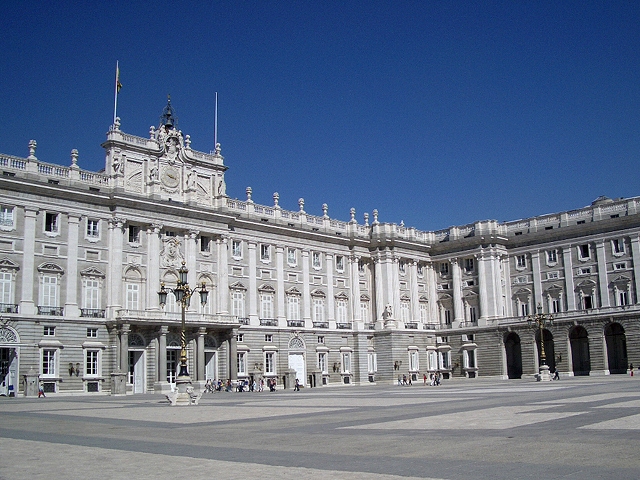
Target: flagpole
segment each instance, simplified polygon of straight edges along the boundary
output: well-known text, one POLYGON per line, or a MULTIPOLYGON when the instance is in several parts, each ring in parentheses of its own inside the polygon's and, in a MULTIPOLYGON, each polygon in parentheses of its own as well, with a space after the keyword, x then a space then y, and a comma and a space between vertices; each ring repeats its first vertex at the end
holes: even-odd
POLYGON ((116 75, 115 79, 114 106, 113 124, 114 126, 116 122, 117 102, 118 91, 119 71, 119 65, 117 60, 116 65, 116 75))
POLYGON ((216 91, 215 93, 215 104, 214 125, 214 148, 217 148, 217 143, 218 145, 217 138, 217 115, 218 99, 218 95, 216 91))

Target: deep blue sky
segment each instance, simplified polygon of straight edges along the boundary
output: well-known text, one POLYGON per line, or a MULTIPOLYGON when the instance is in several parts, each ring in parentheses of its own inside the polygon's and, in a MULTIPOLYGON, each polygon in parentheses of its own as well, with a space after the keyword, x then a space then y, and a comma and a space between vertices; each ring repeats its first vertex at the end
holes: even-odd
POLYGON ((145 137, 158 120, 169 93, 183 133, 191 135, 193 148, 208 152, 214 148, 214 94, 219 92, 218 135, 227 166, 227 194, 245 199, 245 187, 252 186, 255 202, 271 205, 273 192, 279 192, 281 207, 296 211, 298 197, 305 197, 307 213, 322 215, 321 204, 328 203, 330 217, 349 220, 349 207, 356 207, 358 221, 377 207, 382 222, 401 222, 425 231, 487 219, 510 220, 583 207, 602 194, 614 198, 640 195, 638 164, 640 141, 640 3, 636 1, 525 1, 481 2, 457 1, 409 2, 175 2, 4 2, 0 61, 0 96, 4 125, 0 130, 0 152, 27 157, 29 139, 37 139, 39 160, 68 165, 72 147, 80 151, 79 167, 95 171, 105 167, 101 144, 112 121, 115 65, 119 59, 122 85, 117 108, 125 132, 145 137))

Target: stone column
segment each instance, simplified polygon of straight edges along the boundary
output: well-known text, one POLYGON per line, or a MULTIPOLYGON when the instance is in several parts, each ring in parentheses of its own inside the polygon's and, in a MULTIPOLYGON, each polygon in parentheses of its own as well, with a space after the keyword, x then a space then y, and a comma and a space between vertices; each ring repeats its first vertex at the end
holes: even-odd
POLYGON ((389 260, 388 267, 388 276, 391 282, 390 291, 392 294, 390 297, 393 307, 393 315, 395 319, 399 319, 401 317, 400 312, 400 295, 399 272, 399 258, 394 255, 393 254, 389 260))
POLYGON ((374 318, 378 321, 383 321, 384 303, 383 290, 384 290, 382 270, 382 265, 379 251, 373 258, 374 266, 374 274, 375 296, 375 309, 374 318))
POLYGON ((420 320, 419 306, 418 277, 417 276, 417 260, 413 260, 409 262, 410 276, 411 302, 411 309, 412 321, 417 322, 420 320))
POLYGON ((80 313, 77 296, 79 286, 78 281, 78 243, 80 216, 69 214, 68 219, 68 245, 67 262, 66 285, 65 316, 74 317, 79 317, 80 313))
POLYGON ((327 281, 327 306, 328 310, 327 321, 335 321, 335 300, 334 296, 333 263, 333 254, 325 254, 326 261, 327 281))
POLYGON ((109 289, 107 293, 108 304, 107 308, 108 310, 107 314, 108 318, 115 318, 117 310, 122 307, 122 292, 123 238, 124 219, 112 218, 109 223, 109 256, 108 281, 109 289))
POLYGON ((147 264, 148 268, 147 275, 147 308, 153 310, 157 310, 161 307, 158 303, 158 292, 160 289, 160 232, 163 226, 155 223, 147 227, 147 264))
POLYGON ((571 251, 571 246, 569 245, 562 248, 564 268, 565 284, 567 296, 567 307, 568 311, 576 311, 576 299, 574 282, 573 273, 571 251))
POLYGON ((130 330, 130 324, 124 324, 121 326, 120 337, 120 363, 119 367, 122 372, 128 372, 129 365, 128 364, 128 354, 129 340, 128 338, 130 330))
POLYGON ((537 312, 537 305, 542 303, 542 283, 540 263, 540 256, 539 251, 532 251, 531 255, 532 271, 533 275, 534 295, 534 299, 533 312, 537 312))
POLYGON ((301 258, 303 274, 303 318, 306 327, 310 328, 312 326, 311 311, 310 279, 309 251, 304 249, 301 253, 301 258))
POLYGON ((505 311, 501 264, 501 255, 499 251, 496 251, 492 253, 490 260, 491 270, 491 277, 493 280, 493 295, 490 296, 490 303, 495 306, 491 316, 496 317, 503 316, 505 311))
POLYGON ((37 288, 38 282, 34 281, 35 261, 36 216, 39 210, 25 207, 24 214, 24 233, 23 262, 21 271, 22 279, 20 309, 20 313, 24 315, 32 315, 36 313, 34 298, 34 288, 37 288))
POLYGON ((220 246, 218 254, 218 302, 217 309, 219 314, 225 315, 229 314, 229 274, 228 261, 229 237, 223 236, 220 240, 220 246))
POLYGON ((504 292, 506 299, 505 308, 505 312, 504 316, 508 317, 513 316, 513 308, 511 284, 510 266, 509 255, 504 255, 501 260, 502 268, 504 275, 504 292))
MULTIPOLYGON (((631 237, 631 250, 633 262, 633 267, 635 287, 635 304, 640 303, 640 237, 636 234, 631 237)), ((633 297, 630 296, 629 301, 634 302, 633 297)))
POLYGON ((354 322, 367 322, 370 320, 361 318, 360 305, 360 297, 361 295, 359 277, 359 263, 360 257, 353 255, 349 257, 350 280, 351 284, 351 303, 354 322))
POLYGON ((606 257, 604 240, 598 240, 596 243, 596 253, 598 269, 598 275, 601 307, 610 307, 610 299, 606 266, 606 257))
POLYGON ((276 273, 277 277, 276 282, 276 303, 277 319, 279 326, 286 326, 285 300, 284 273, 284 247, 280 245, 275 246, 276 254, 276 273))
POLYGON ((454 328, 458 326, 459 322, 464 321, 464 309, 462 299, 462 293, 461 270, 459 262, 457 258, 452 258, 450 262, 452 269, 452 284, 453 306, 454 313, 453 324, 454 328))
POLYGON ((206 327, 200 327, 197 332, 197 340, 196 344, 197 354, 196 352, 197 360, 197 381, 205 381, 205 343, 206 327))
POLYGON ((231 335, 228 341, 229 343, 229 376, 232 382, 237 381, 238 376, 237 361, 237 344, 236 331, 234 330, 231 335))
POLYGON ((438 306, 437 285, 436 274, 433 263, 428 263, 425 268, 428 281, 429 316, 429 323, 440 324, 440 319, 438 315, 438 306))
POLYGON ((158 381, 162 383, 167 383, 167 335, 169 330, 168 326, 160 326, 159 347, 159 363, 158 368, 159 376, 158 381))
POLYGON ((479 303, 479 314, 478 325, 486 325, 487 319, 489 315, 488 294, 488 283, 492 279, 487 277, 486 261, 484 252, 481 252, 475 256, 478 268, 479 303))
MULTIPOLYGON (((259 323, 257 293, 257 243, 249 241, 248 244, 248 252, 249 270, 248 274, 249 278, 249 286, 248 290, 249 304, 249 312, 250 324, 255 325, 259 325, 259 323)), ((236 366, 236 376, 237 374, 237 360, 233 359, 236 366)))

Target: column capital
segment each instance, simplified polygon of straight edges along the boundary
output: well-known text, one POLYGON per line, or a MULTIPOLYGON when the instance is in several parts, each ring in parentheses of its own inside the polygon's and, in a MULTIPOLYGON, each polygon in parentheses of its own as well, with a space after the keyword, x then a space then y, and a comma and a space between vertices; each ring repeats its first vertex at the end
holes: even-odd
POLYGON ((202 336, 206 335, 207 331, 207 328, 205 327, 199 327, 197 332, 198 336, 202 336))
POLYGON ((159 333, 162 335, 167 335, 169 332, 169 327, 166 325, 162 325, 161 327, 160 325, 159 333))

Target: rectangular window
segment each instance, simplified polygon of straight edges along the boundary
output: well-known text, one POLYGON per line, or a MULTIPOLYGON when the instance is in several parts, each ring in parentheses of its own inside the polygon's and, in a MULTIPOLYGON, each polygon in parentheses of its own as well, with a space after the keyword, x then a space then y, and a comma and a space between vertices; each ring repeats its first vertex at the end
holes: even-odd
POLYGON ((98 364, 99 350, 86 350, 85 376, 98 376, 99 374, 98 364))
POLYGON ((275 353, 273 352, 265 352, 265 374, 275 374, 275 353))
POLYGON ((346 323, 347 321, 347 300, 343 299, 340 299, 336 300, 336 321, 339 323, 346 323))
POLYGON ((591 274, 591 268, 589 267, 578 268, 578 274, 581 275, 586 275, 591 274))
POLYGON ((593 308, 593 304, 592 297, 589 295, 585 295, 583 298, 583 305, 584 309, 589 309, 593 308))
POLYGON ((368 372, 369 374, 373 374, 377 372, 377 354, 374 352, 369 352, 368 355, 368 372))
POLYGON ((618 292, 619 306, 624 306, 628 305, 628 292, 626 291, 620 291, 618 292))
POLYGON ((471 322, 475 322, 477 321, 477 317, 476 308, 475 306, 470 306, 469 309, 469 319, 471 322))
POLYGON ((527 303, 521 303, 521 316, 528 316, 529 314, 529 304, 527 303))
POLYGON ((320 298, 314 298, 313 302, 314 308, 314 321, 317 322, 323 322, 324 320, 324 299, 320 298))
POLYGON ((240 318, 245 318, 244 309, 244 294, 242 291, 234 290, 232 294, 232 314, 240 318))
POLYGON ((261 319, 273 319, 273 294, 261 294, 260 299, 261 297, 261 319))
POLYGON ((344 270, 344 256, 340 255, 336 256, 336 270, 339 272, 343 272, 344 270))
POLYGON ((273 335, 271 334, 266 334, 265 337, 265 342, 273 342, 273 335))
POLYGON ((472 258, 469 258, 465 259, 465 271, 468 272, 472 272, 474 269, 474 259, 472 258))
POLYGON ((98 334, 98 330, 97 328, 89 327, 88 329, 87 327, 87 332, 86 334, 87 338, 97 338, 98 334))
POLYGON ((424 272, 424 268, 422 264, 418 263, 417 266, 417 275, 421 277, 423 276, 424 272))
POLYGON ((263 245, 265 244, 261 245, 260 257, 263 262, 269 262, 270 260, 270 245, 263 245))
POLYGON ((87 237, 96 238, 100 237, 99 236, 99 221, 97 220, 88 219, 87 222, 87 231, 86 233, 87 237))
POLYGON ((57 233, 58 231, 58 214, 56 213, 47 212, 45 215, 45 231, 48 232, 53 233, 57 233))
POLYGON ((4 206, 0 206, 0 226, 13 227, 14 221, 14 207, 4 206))
POLYGON ((427 323, 428 313, 428 304, 422 301, 419 305, 420 321, 423 323, 427 323))
POLYGON ((475 368, 476 364, 475 359, 475 350, 465 350, 466 367, 469 368, 475 368))
POLYGON ((99 280, 92 279, 88 279, 83 283, 85 283, 84 294, 84 308, 89 309, 100 309, 100 284, 99 280))
POLYGON ((48 307, 57 307, 57 286, 58 280, 56 276, 42 276, 42 287, 41 306, 48 307))
POLYGON ((179 350, 175 349, 166 349, 167 357, 167 361, 166 359, 167 367, 167 383, 175 383, 178 373, 178 356, 179 350))
POLYGON ((561 311, 560 308, 560 300, 556 298, 553 298, 551 304, 552 302, 552 312, 554 313, 558 313, 561 311))
MULTIPOLYGON (((129 310, 139 310, 139 284, 126 284, 126 308, 129 310)), ((166 297, 169 298, 169 295, 166 297)))
POLYGON ((319 352, 318 355, 318 368, 323 374, 327 374, 328 373, 327 368, 327 356, 326 352, 319 352))
POLYGON ((43 335, 46 336, 55 336, 55 327, 53 326, 44 326, 43 329, 43 335))
POLYGON ((447 275, 449 272, 449 263, 445 262, 440 264, 440 274, 443 275, 447 275))
POLYGON ((613 239, 612 242, 612 249, 614 254, 623 254, 625 251, 624 245, 624 241, 621 239, 613 239))
POLYGON ((177 232, 168 230, 164 232, 166 238, 167 237, 176 237, 176 233, 177 232))
POLYGON ((399 264, 399 272, 404 275, 406 272, 406 264, 404 261, 400 261, 399 264))
POLYGON ((342 373, 350 373, 351 369, 351 354, 352 353, 348 352, 342 354, 342 373))
POLYGON ((293 266, 297 265, 297 258, 296 249, 294 248, 289 247, 288 249, 287 247, 287 262, 289 266, 293 266))
POLYGON ((237 369, 238 375, 246 375, 246 352, 238 352, 237 355, 237 369))
POLYGON ((404 322, 408 322, 410 319, 410 305, 409 301, 401 301, 400 308, 400 312, 401 320, 404 322))
POLYGON ((364 274, 365 272, 365 263, 363 260, 359 260, 358 263, 358 270, 360 274, 364 274))
POLYGON ((243 342, 244 340, 244 334, 237 334, 236 337, 237 342, 243 342))
POLYGON ((201 236, 200 239, 200 251, 204 253, 208 253, 210 252, 211 244, 211 237, 209 236, 201 236))
MULTIPOLYGON (((6 308, 12 303, 12 274, 8 272, 0 272, 0 304, 6 308)), ((0 311, 4 311, 4 309, 0 309, 0 311)))
POLYGON ((557 250, 554 249, 552 250, 547 251, 547 262, 551 264, 557 263, 557 250))
POLYGON ((516 268, 521 268, 519 269, 526 268, 526 255, 517 255, 516 258, 516 268))
POLYGON ((314 269, 320 269, 321 267, 321 256, 319 252, 313 252, 312 255, 312 265, 314 269))
POLYGON ((128 230, 128 239, 129 243, 135 244, 139 244, 140 242, 140 230, 138 226, 133 225, 129 225, 128 230))
POLYGON ((361 320, 365 322, 369 321, 369 303, 365 301, 361 301, 360 304, 360 310, 361 320))
POLYGON ((323 336, 318 336, 317 339, 317 343, 320 344, 324 344, 325 342, 325 337, 323 336))
POLYGON ((447 325, 451 325, 452 323, 451 315, 451 311, 447 309, 444 311, 445 323, 447 325))
POLYGON ((589 259, 590 257, 590 249, 588 244, 578 245, 578 250, 579 258, 584 260, 585 259, 589 259))
POLYGON ((242 242, 238 240, 233 240, 232 243, 232 254, 233 258, 237 259, 241 259, 242 257, 242 242))
POLYGON ((56 349, 42 349, 42 375, 48 377, 56 377, 56 349))
POLYGON ((288 297, 288 320, 300 320, 300 298, 296 295, 292 295, 288 297))

